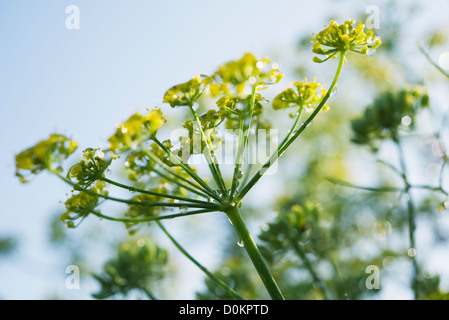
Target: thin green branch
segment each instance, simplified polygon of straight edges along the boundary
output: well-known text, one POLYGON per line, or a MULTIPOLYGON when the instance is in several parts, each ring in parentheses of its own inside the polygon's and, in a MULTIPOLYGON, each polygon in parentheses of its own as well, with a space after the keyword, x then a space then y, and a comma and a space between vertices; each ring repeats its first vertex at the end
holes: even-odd
MULTIPOLYGON (((153 170, 156 174, 162 178, 167 180, 179 186, 180 187, 185 189, 189 191, 206 199, 210 199, 209 195, 200 191, 196 188, 195 188, 188 186, 193 185, 197 186, 192 182, 188 180, 187 181, 181 180, 177 177, 175 176, 174 178, 167 175, 155 168, 153 170), (188 185, 186 184, 184 182, 188 183, 188 185)), ((182 176, 179 177, 183 178, 182 176)))
POLYGON ((419 42, 418 41, 418 46, 419 50, 420 50, 428 61, 436 68, 445 76, 449 78, 449 73, 447 72, 431 58, 428 52, 423 48, 419 42))
POLYGON ((156 192, 142 189, 136 187, 125 185, 121 183, 112 180, 104 177, 103 177, 98 180, 101 180, 105 182, 127 190, 131 192, 136 192, 155 196, 165 198, 183 201, 202 204, 207 204, 208 202, 203 201, 174 195, 161 193, 156 192))
MULTIPOLYGON (((238 141, 237 152, 235 160, 235 164, 230 193, 230 201, 232 201, 234 197, 237 186, 237 183, 239 179, 240 175, 240 170, 243 163, 243 157, 245 146, 244 139, 245 141, 244 126, 244 115, 240 113, 239 122, 239 128, 238 141)), ((254 90, 253 88, 253 92, 254 94, 254 90)), ((247 130, 249 131, 249 127, 247 130)))
POLYGON ((167 215, 150 217, 144 218, 128 218, 124 217, 120 218, 108 216, 103 214, 100 212, 94 210, 90 212, 99 218, 111 221, 126 223, 141 223, 148 222, 165 220, 188 216, 201 214, 203 213, 216 212, 216 210, 209 209, 207 210, 197 210, 181 213, 171 214, 167 215))
POLYGON ((157 223, 158 225, 164 233, 171 241, 180 252, 192 262, 201 270, 212 280, 216 283, 222 288, 231 296, 235 299, 240 300, 245 300, 238 293, 217 277, 188 253, 173 237, 162 224, 158 221, 157 223))
POLYGON ((414 188, 419 189, 426 189, 428 190, 440 192, 447 196, 449 195, 447 191, 444 190, 441 186, 437 186, 421 185, 410 185, 410 189, 414 188))
POLYGON ((208 203, 174 203, 160 202, 142 201, 138 201, 113 197, 104 194, 98 193, 89 189, 82 188, 68 179, 62 176, 59 172, 53 170, 49 172, 51 172, 70 185, 77 191, 84 192, 90 195, 99 197, 104 199, 113 201, 123 203, 130 205, 137 205, 147 207, 171 207, 184 208, 188 207, 199 208, 208 208, 213 210, 217 210, 220 208, 216 204, 208 203))
POLYGON ((310 260, 308 258, 306 254, 300 244, 296 241, 291 241, 292 244, 295 250, 295 251, 303 262, 306 268, 310 274, 316 287, 323 293, 325 299, 328 300, 329 298, 326 287, 323 281, 322 280, 315 271, 310 260))
POLYGON ((305 129, 313 120, 330 97, 331 93, 336 85, 341 74, 346 54, 345 52, 342 52, 340 56, 339 62, 336 73, 332 82, 329 88, 320 103, 315 109, 312 114, 308 117, 298 130, 296 130, 291 138, 283 145, 278 147, 277 151, 271 155, 269 159, 262 167, 245 186, 239 193, 236 200, 240 201, 247 193, 265 173, 277 160, 305 129))
POLYGON ((404 178, 404 173, 400 170, 391 164, 383 160, 379 159, 378 158, 377 162, 384 165, 390 169, 395 173, 402 179, 404 178))
POLYGON ((144 287, 140 288, 147 296, 150 300, 158 300, 155 296, 148 288, 144 287))
POLYGON ((213 177, 217 185, 220 189, 225 198, 227 191, 221 171, 219 167, 218 162, 213 152, 213 149, 202 128, 200 119, 193 107, 194 106, 190 106, 190 109, 200 132, 201 139, 200 148, 202 148, 202 140, 204 139, 206 146, 206 158, 208 162, 209 167, 213 177))
MULTIPOLYGON (((158 164, 168 173, 181 180, 202 192, 206 193, 207 195, 220 202, 223 200, 214 192, 209 190, 209 188, 205 188, 200 185, 198 185, 182 176, 177 173, 171 168, 160 160, 154 153, 149 150, 142 144, 139 145, 145 153, 149 157, 158 164)), ((176 183, 186 189, 198 194, 198 192, 194 191, 190 188, 184 185, 179 182, 176 183)), ((159 171, 155 170, 155 172, 161 176, 163 176, 159 171)), ((176 181, 176 179, 172 179, 171 181, 176 181)))
POLYGON ((411 186, 407 179, 407 169, 405 159, 405 157, 399 138, 394 136, 393 140, 398 150, 399 160, 403 174, 404 186, 404 192, 408 197, 407 205, 408 213, 409 237, 409 245, 410 249, 415 251, 408 254, 411 257, 413 266, 413 274, 412 287, 414 294, 415 301, 418 297, 418 291, 417 287, 418 283, 419 268, 416 256, 416 245, 415 238, 416 223, 415 218, 416 214, 412 196, 410 190, 411 186))
POLYGON ((325 179, 334 184, 341 185, 346 187, 364 190, 368 191, 379 192, 400 192, 404 189, 393 187, 384 187, 380 188, 363 186, 355 185, 351 183, 331 178, 327 177, 325 177, 325 179))
POLYGON ((215 196, 218 196, 214 190, 208 186, 202 178, 198 176, 198 174, 187 164, 183 163, 181 159, 177 156, 175 155, 167 148, 155 137, 153 137, 153 139, 160 148, 169 156, 177 161, 179 165, 190 176, 199 184, 206 190, 212 194, 215 194, 215 196))

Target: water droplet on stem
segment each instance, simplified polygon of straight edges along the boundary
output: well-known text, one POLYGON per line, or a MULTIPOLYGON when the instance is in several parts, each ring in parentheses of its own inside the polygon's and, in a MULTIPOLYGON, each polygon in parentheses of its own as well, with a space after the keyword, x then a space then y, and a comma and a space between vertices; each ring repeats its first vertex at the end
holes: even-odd
POLYGON ((188 210, 187 206, 181 206, 183 207, 179 207, 179 211, 182 213, 186 212, 188 210))

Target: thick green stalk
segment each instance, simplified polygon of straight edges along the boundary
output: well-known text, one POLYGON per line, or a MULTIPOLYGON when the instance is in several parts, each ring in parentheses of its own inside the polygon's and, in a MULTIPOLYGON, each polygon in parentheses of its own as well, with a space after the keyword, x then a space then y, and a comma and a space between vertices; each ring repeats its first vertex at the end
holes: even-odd
POLYGON ((225 210, 225 212, 227 215, 238 234, 242 243, 254 265, 263 283, 272 299, 279 300, 285 300, 279 288, 269 270, 256 244, 251 236, 249 231, 240 213, 238 208, 236 206, 232 206, 225 210))
POLYGON ((241 200, 246 194, 275 162, 296 139, 305 129, 313 120, 318 113, 325 104, 329 98, 333 90, 337 84, 339 78, 343 67, 345 56, 345 52, 341 52, 339 62, 336 73, 332 82, 326 94, 320 103, 313 112, 305 121, 289 140, 284 144, 279 146, 276 152, 271 155, 269 159, 262 167, 253 177, 242 189, 237 197, 237 202, 241 200))
POLYGON ((208 276, 222 288, 230 295, 235 299, 240 300, 244 300, 244 298, 242 297, 225 283, 217 277, 205 267, 201 264, 182 247, 173 237, 162 224, 158 221, 157 223, 166 236, 167 236, 180 252, 192 262, 208 276))

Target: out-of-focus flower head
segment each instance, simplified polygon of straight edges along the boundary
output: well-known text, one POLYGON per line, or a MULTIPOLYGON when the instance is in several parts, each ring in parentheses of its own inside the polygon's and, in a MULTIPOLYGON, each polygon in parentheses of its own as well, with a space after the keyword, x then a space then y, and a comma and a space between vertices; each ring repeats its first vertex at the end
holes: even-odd
POLYGON ((187 82, 176 85, 167 90, 164 95, 163 103, 169 103, 171 107, 184 106, 193 106, 196 101, 202 94, 206 85, 210 83, 213 80, 209 77, 201 75, 198 75, 193 78, 187 82))
POLYGON ((120 151, 127 151, 131 149, 135 149, 138 145, 140 143, 150 139, 165 122, 165 120, 160 109, 153 109, 145 116, 138 113, 133 114, 128 120, 118 125, 115 133, 109 139, 110 145, 110 149, 115 152, 120 151))
MULTIPOLYGON (((323 87, 323 86, 315 81, 313 82, 308 82, 306 78, 303 82, 294 82, 293 85, 294 88, 289 88, 285 90, 279 94, 275 97, 272 103, 272 107, 276 110, 284 109, 291 107, 296 107, 305 108, 307 112, 311 110, 319 104, 327 92, 323 87)), ((326 110, 327 106, 322 107, 326 110)))
POLYGON ((241 59, 227 62, 220 66, 213 76, 214 82, 210 84, 209 88, 211 95, 217 96, 221 93, 229 94, 233 91, 237 93, 244 93, 247 87, 268 85, 277 83, 282 79, 283 74, 279 72, 278 67, 270 58, 264 57, 258 60, 252 53, 245 53, 241 59))
POLYGON ((16 176, 18 176, 23 183, 28 181, 27 176, 36 175, 42 171, 48 169, 54 170, 56 166, 60 166, 63 161, 75 151, 77 147, 77 143, 62 135, 58 134, 52 134, 49 139, 39 142, 34 146, 27 149, 15 156, 16 164, 16 176))

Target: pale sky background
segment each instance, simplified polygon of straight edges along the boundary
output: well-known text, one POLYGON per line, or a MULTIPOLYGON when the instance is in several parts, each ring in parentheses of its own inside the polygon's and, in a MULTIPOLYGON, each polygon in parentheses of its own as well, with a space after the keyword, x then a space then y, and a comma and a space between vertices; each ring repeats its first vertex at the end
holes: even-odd
MULTIPOLYGON (((0 235, 10 234, 19 236, 19 248, 12 258, 0 259, 0 298, 25 299, 45 298, 49 289, 57 291, 64 287, 63 269, 49 252, 46 236, 50 215, 63 208, 60 203, 68 189, 53 177, 43 174, 27 185, 22 185, 14 176, 14 155, 54 132, 66 134, 80 143, 80 150, 89 146, 104 146, 106 140, 113 132, 115 123, 123 121, 134 112, 160 104, 166 89, 199 73, 210 73, 223 62, 237 58, 249 51, 257 55, 279 55, 285 50, 292 50, 300 37, 321 29, 330 16, 341 20, 350 18, 361 12, 370 4, 378 4, 381 10, 388 1, 295 1, 291 0, 269 1, 194 1, 119 1, 109 0, 83 1, 71 0, 25 1, 0 0, 0 168, 0 199, 1 203, 0 224, 0 235), (77 5, 80 10, 80 30, 68 30, 65 26, 67 5, 77 5)), ((428 1, 427 17, 436 20, 447 19, 448 1, 428 1)), ((89 292, 85 291, 74 297, 88 298, 89 292)), ((410 30, 411 41, 415 41, 414 31, 410 30)))

